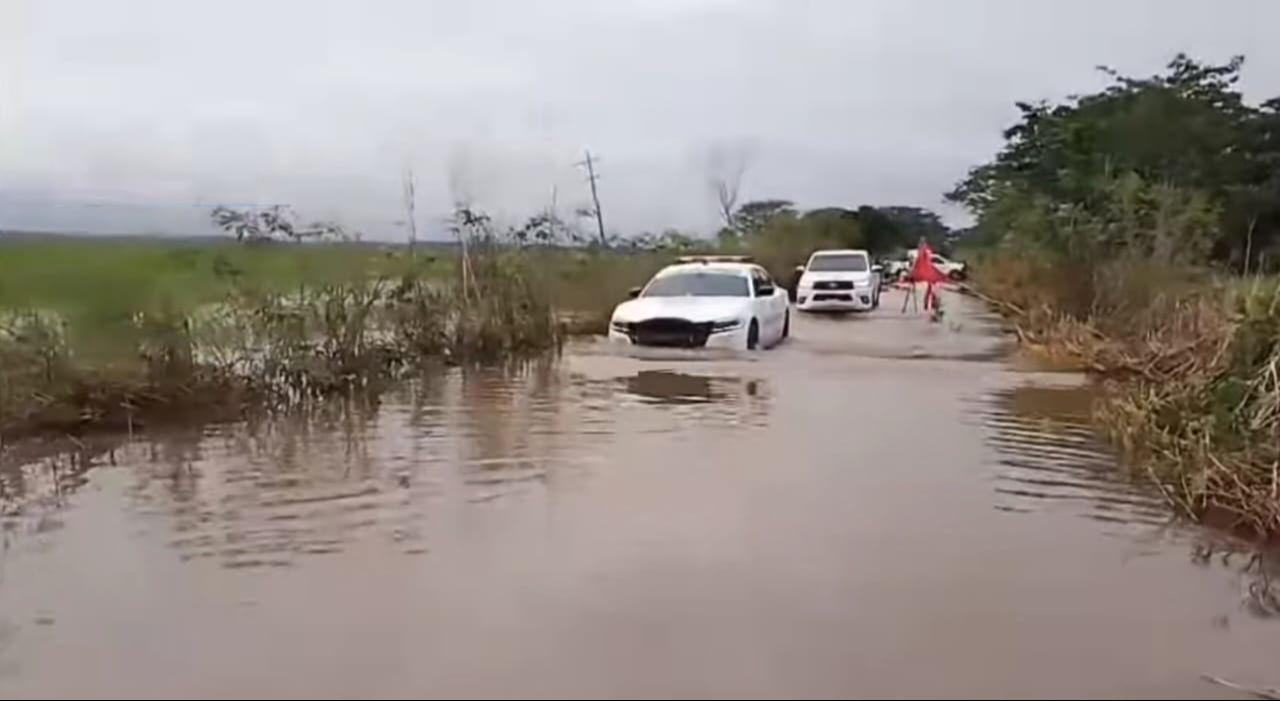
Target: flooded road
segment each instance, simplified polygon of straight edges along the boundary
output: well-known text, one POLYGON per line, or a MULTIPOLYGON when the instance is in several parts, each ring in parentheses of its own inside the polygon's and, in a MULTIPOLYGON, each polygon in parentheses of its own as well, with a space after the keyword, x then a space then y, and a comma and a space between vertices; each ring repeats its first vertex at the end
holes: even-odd
POLYGON ((457 370, 384 397, 378 406, 333 406, 308 417, 145 437, 19 447, 6 452, 1 471, 4 546, 0 569, 0 696, 463 697, 1000 696, 1241 697, 1200 679, 1203 673, 1259 685, 1280 684, 1280 625, 1249 597, 1266 573, 1249 551, 1219 535, 1172 521, 1157 496, 1125 479, 1087 425, 1090 394, 1077 375, 1026 372, 1006 363, 996 322, 964 298, 947 296, 947 321, 930 325, 889 293, 881 310, 863 318, 796 318, 793 340, 772 351, 747 356, 670 353, 620 354, 600 344, 574 344, 562 358, 505 369, 457 370))

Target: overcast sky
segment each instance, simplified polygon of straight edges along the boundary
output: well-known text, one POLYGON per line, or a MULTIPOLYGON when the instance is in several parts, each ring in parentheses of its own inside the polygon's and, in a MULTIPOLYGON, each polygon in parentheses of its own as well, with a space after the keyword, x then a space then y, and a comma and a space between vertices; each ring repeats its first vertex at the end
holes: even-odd
POLYGON ((546 206, 554 184, 563 213, 586 202, 588 192, 575 165, 587 147, 600 157, 601 195, 607 227, 623 234, 674 227, 708 231, 716 222, 715 201, 707 183, 713 153, 749 155, 741 196, 790 198, 802 205, 912 204, 943 209, 941 193, 1000 146, 1000 131, 1015 118, 1014 100, 1056 98, 1102 85, 1094 65, 1105 63, 1130 73, 1152 73, 1180 50, 1215 62, 1246 53, 1244 89, 1252 99, 1280 95, 1280 1, 835 0, 569 0, 453 1, 181 0, 0 0, 0 227, 187 233, 199 230, 211 203, 288 203, 308 218, 334 218, 384 237, 396 235, 404 169, 417 172, 421 227, 436 228, 456 195, 511 219, 546 206))

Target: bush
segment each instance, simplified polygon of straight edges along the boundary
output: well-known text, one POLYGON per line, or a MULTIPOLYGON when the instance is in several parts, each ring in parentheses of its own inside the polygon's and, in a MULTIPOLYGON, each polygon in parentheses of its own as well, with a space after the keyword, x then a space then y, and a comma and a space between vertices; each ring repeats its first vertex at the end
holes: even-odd
POLYGON ((1260 533, 1280 531, 1280 476, 1276 475, 1280 457, 1280 284, 1274 280, 1258 281, 1230 290, 1219 310, 1224 320, 1216 334, 1200 333, 1201 342, 1178 363, 1129 384, 1116 387, 1112 400, 1102 407, 1102 416, 1114 435, 1171 500, 1193 516, 1225 511, 1237 523, 1260 533))
POLYGON ((1041 260, 1005 255, 987 255, 975 269, 975 286, 1003 303, 1025 342, 1049 355, 1073 357, 1108 379, 1108 393, 1097 409, 1099 419, 1136 467, 1153 480, 1172 503, 1191 516, 1226 513, 1236 523, 1263 534, 1280 530, 1276 467, 1280 454, 1280 281, 1273 279, 1245 283, 1219 278, 1204 270, 1174 266, 1131 257, 1099 263, 1092 272, 1075 281, 1041 260))

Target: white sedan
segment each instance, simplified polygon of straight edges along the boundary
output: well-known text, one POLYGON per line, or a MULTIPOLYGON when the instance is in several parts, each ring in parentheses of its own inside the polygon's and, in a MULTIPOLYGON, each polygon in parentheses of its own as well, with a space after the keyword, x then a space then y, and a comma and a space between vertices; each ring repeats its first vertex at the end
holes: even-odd
POLYGON ((640 345, 695 348, 699 347, 753 349, 775 345, 789 334, 789 302, 787 292, 776 284, 762 267, 740 257, 692 257, 662 269, 644 287, 632 290, 632 299, 617 306, 610 321, 609 339, 616 342, 640 345))

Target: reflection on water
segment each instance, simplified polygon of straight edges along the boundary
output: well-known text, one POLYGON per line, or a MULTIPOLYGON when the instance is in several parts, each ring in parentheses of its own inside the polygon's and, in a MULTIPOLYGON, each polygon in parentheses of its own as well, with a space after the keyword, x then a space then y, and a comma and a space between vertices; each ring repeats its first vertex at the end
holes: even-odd
POLYGON ((623 379, 626 390, 632 394, 648 399, 660 404, 683 404, 709 402, 726 398, 725 381, 714 378, 669 371, 641 371, 636 374, 623 379))
POLYGON ((1104 522, 1159 526, 1169 522, 1169 511, 1157 495, 1119 470, 1114 456, 1089 423, 1094 394, 1089 386, 1057 387, 1026 385, 988 395, 982 406, 982 419, 989 429, 988 442, 998 454, 997 509, 1016 512, 1034 511, 1068 502, 1088 518, 1104 522))
POLYGON ((584 375, 576 376, 575 386, 584 398, 609 407, 608 411, 591 418, 612 423, 626 416, 633 424, 626 429, 633 432, 669 432, 686 431, 690 426, 736 428, 766 425, 772 401, 769 384, 763 380, 724 375, 701 375, 669 370, 642 370, 631 373, 601 378, 584 375))
POLYGON ((1030 384, 990 394, 983 399, 982 418, 989 431, 988 442, 999 454, 996 481, 996 510, 1027 514, 1060 505, 1093 521, 1145 529, 1155 539, 1190 539, 1190 560, 1202 566, 1218 565, 1233 572, 1240 582, 1242 608, 1250 614, 1264 618, 1280 615, 1280 560, 1272 549, 1258 548, 1220 532, 1190 528, 1174 516, 1156 492, 1124 472, 1089 421, 1096 396, 1093 386, 1039 386, 1030 384))
POLYGON ((1202 567, 1219 565, 1235 572, 1241 591, 1241 606, 1248 614, 1261 618, 1271 618, 1280 617, 1280 559, 1274 550, 1265 548, 1248 548, 1238 541, 1201 534, 1192 547, 1191 560, 1202 567))
MULTIPOLYGON (((63 526, 57 513, 66 506, 68 498, 87 483, 89 469, 101 465, 114 465, 118 448, 126 442, 123 436, 76 439, 64 438, 48 440, 36 440, 4 446, 0 453, 0 540, 6 553, 12 545, 24 536, 37 536, 55 531, 63 526)), ((4 570, 0 568, 0 581, 4 570)))
POLYGON ((608 442, 620 425, 634 432, 676 432, 700 426, 734 428, 761 424, 770 406, 764 381, 643 370, 604 381, 575 375, 550 360, 497 368, 461 369, 412 384, 376 403, 349 400, 320 404, 309 411, 261 421, 171 432, 130 441, 122 437, 91 443, 27 444, 4 453, 0 471, 0 503, 5 539, 56 528, 58 511, 85 481, 89 468, 118 464, 128 471, 128 497, 135 513, 163 522, 181 559, 214 562, 226 568, 290 567, 312 556, 340 553, 356 542, 384 542, 407 554, 423 554, 431 549, 425 532, 439 504, 483 505, 509 498, 543 498, 554 482, 571 483, 608 463, 608 442))
POLYGON ((694 404, 717 403, 733 406, 744 404, 764 405, 753 400, 761 397, 760 382, 753 380, 746 381, 736 378, 703 376, 665 370, 643 370, 633 375, 623 378, 622 382, 627 392, 658 404, 694 404))

